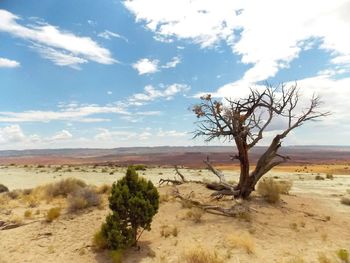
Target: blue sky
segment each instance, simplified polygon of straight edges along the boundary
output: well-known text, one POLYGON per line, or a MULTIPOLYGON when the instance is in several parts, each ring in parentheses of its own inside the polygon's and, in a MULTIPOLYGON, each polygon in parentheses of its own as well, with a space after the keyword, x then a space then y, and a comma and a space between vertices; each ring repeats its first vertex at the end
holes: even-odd
MULTIPOLYGON (((320 94, 325 102, 323 110, 331 110, 334 114, 323 121, 307 124, 290 135, 284 144, 350 145, 350 109, 348 101, 350 94, 350 1, 282 1, 248 1, 152 0, 109 1, 65 0, 57 1, 5 0, 0 2, 0 149, 83 147, 106 147, 176 145, 203 145, 204 141, 191 139, 196 119, 188 108, 197 102, 200 94, 211 93, 218 98, 243 96, 249 87, 259 86, 265 81, 275 84, 297 82, 305 99, 314 93, 320 94)), ((266 144, 273 134, 284 127, 279 127, 267 133, 262 144, 266 144)))

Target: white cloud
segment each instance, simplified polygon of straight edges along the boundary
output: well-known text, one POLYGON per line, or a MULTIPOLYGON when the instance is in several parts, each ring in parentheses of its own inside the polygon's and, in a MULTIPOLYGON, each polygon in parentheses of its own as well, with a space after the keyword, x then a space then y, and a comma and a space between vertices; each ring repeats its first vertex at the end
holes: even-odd
POLYGON ((25 139, 25 135, 24 135, 22 130, 20 126, 18 125, 12 125, 1 128, 0 129, 0 142, 1 144, 5 143, 9 143, 20 142, 24 140, 25 139))
POLYGON ((66 130, 63 130, 55 134, 52 138, 52 140, 64 140, 71 139, 73 136, 70 132, 66 130))
POLYGON ((153 85, 148 85, 144 88, 144 92, 135 94, 131 97, 128 100, 130 104, 138 106, 143 105, 143 104, 148 102, 153 101, 159 98, 163 98, 167 100, 171 100, 174 96, 180 93, 184 93, 188 91, 190 88, 188 85, 175 83, 166 87, 165 89, 157 89, 152 86, 153 85))
POLYGON ((128 39, 125 37, 121 35, 111 31, 107 30, 104 31, 98 34, 99 37, 109 40, 112 38, 118 38, 124 40, 126 42, 128 42, 128 39))
POLYGON ((146 58, 142 58, 144 59, 141 59, 132 65, 132 67, 138 71, 139 75, 148 74, 154 73, 158 71, 158 68, 159 60, 150 60, 146 58))
POLYGON ((162 137, 181 137, 188 136, 188 133, 186 132, 180 132, 175 130, 163 131, 161 128, 157 134, 157 136, 162 137))
POLYGON ((80 69, 79 64, 83 64, 88 62, 88 60, 82 58, 56 49, 41 45, 36 44, 31 46, 31 48, 32 48, 39 52, 39 53, 43 58, 51 60, 55 65, 62 66, 68 66, 75 69, 80 69))
POLYGON ((124 108, 117 105, 108 105, 104 106, 94 105, 82 105, 70 104, 66 105, 60 105, 60 110, 56 111, 43 111, 35 110, 20 112, 0 112, 0 122, 39 122, 62 121, 92 122, 110 121, 109 119, 101 118, 93 118, 88 116, 99 114, 112 113, 124 115, 131 114, 124 109, 124 108))
POLYGON ((309 49, 311 45, 325 50, 335 57, 333 62, 337 64, 349 63, 348 57, 350 53, 350 37, 347 37, 350 26, 349 12, 350 6, 349 0, 320 1, 316 0, 303 1, 301 0, 291 1, 266 0, 241 1, 221 0, 217 1, 197 0, 190 1, 184 0, 173 1, 169 0, 130 0, 123 3, 135 16, 137 22, 143 22, 147 28, 155 33, 159 39, 186 39, 198 44, 203 48, 215 47, 224 42, 231 47, 233 52, 241 56, 241 63, 252 65, 244 75, 243 80, 251 84, 274 76, 282 68, 288 67, 290 62, 299 56, 300 52, 309 49))
POLYGON ((175 68, 180 62, 181 64, 181 60, 180 57, 176 57, 178 56, 174 57, 173 57, 171 61, 168 62, 164 65, 160 67, 164 68, 175 68))
POLYGON ((22 25, 16 22, 21 18, 6 10, 0 9, 0 31, 7 32, 13 36, 27 40, 33 43, 34 47, 39 50, 42 56, 53 61, 55 64, 63 66, 66 65, 71 67, 88 61, 92 61, 103 64, 112 64, 117 62, 112 56, 109 50, 102 47, 97 43, 88 37, 81 37, 69 32, 60 30, 59 28, 46 23, 37 23, 34 25, 22 25))
POLYGON ((5 58, 1 58, 0 56, 0 68, 13 68, 20 67, 20 63, 14 60, 12 60, 5 58))

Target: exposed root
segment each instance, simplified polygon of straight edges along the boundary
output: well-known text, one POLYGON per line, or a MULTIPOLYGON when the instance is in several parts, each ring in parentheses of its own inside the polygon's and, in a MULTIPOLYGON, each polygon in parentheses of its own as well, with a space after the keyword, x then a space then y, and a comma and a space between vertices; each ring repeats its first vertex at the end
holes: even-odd
POLYGON ((179 193, 179 189, 175 188, 173 193, 175 197, 201 209, 208 213, 225 216, 232 217, 241 217, 242 214, 248 213, 252 210, 249 207, 241 203, 237 202, 232 206, 230 207, 223 207, 215 205, 205 204, 202 203, 183 196, 179 193))

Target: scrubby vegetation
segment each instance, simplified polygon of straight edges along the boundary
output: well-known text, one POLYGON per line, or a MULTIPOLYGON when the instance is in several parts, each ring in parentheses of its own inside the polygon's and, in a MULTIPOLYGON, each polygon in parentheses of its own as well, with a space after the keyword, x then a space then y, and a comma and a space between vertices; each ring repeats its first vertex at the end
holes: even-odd
POLYGON ((61 213, 61 208, 59 207, 56 207, 49 209, 46 214, 46 220, 47 222, 51 222, 59 217, 61 213))
POLYGON ((224 263, 225 261, 221 258, 219 256, 215 251, 213 253, 212 250, 211 250, 200 248, 195 248, 185 253, 184 254, 182 258, 183 259, 182 262, 189 263, 224 263))
POLYGON ((342 204, 350 206, 350 198, 348 197, 343 197, 342 196, 341 201, 342 204))
POLYGON ((255 244, 250 234, 246 233, 232 233, 234 234, 230 234, 227 238, 228 245, 234 248, 242 248, 245 252, 249 254, 253 254, 255 251, 255 244))
POLYGON ((0 193, 6 192, 10 191, 9 190, 5 185, 1 184, 0 185, 0 193))
POLYGON ((111 194, 109 198, 109 206, 112 212, 111 214, 107 216, 106 221, 101 228, 101 236, 106 240, 107 248, 113 250, 126 248, 132 246, 136 246, 140 227, 144 230, 150 230, 153 216, 157 213, 159 205, 159 195, 156 188, 151 181, 147 181, 143 178, 139 178, 138 175, 133 167, 129 167, 124 177, 112 186, 111 194))
POLYGON ((46 190, 47 195, 50 197, 54 197, 61 196, 66 197, 70 194, 82 188, 86 187, 86 183, 83 181, 79 179, 73 178, 68 178, 66 179, 62 179, 61 181, 47 185, 46 190))
POLYGON ((75 212, 79 210, 94 206, 100 206, 102 201, 100 195, 96 193, 95 189, 91 187, 84 187, 86 188, 82 188, 78 189, 70 194, 69 193, 67 200, 68 206, 67 208, 69 212, 75 212))
POLYGON ((290 181, 277 181, 272 178, 265 178, 259 182, 257 189, 258 192, 267 202, 272 203, 277 203, 280 199, 280 194, 289 194, 289 192, 292 186, 292 182, 290 181))

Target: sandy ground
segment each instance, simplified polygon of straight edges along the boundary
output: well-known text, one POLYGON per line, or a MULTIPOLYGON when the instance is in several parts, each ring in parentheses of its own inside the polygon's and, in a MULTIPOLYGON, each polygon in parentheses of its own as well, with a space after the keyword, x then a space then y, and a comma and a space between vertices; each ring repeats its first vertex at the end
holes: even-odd
MULTIPOLYGON (((171 198, 173 186, 163 186, 158 189, 163 197, 171 197, 166 201, 162 202, 158 213, 153 220, 151 231, 143 234, 140 240, 140 250, 131 249, 127 251, 123 261, 127 263, 136 262, 184 262, 183 255, 192 250, 200 248, 217 253, 226 262, 303 262, 298 260, 303 257, 304 262, 318 262, 319 253, 323 253, 329 257, 335 257, 335 251, 343 247, 350 252, 350 206, 342 205, 339 201, 350 187, 350 176, 337 174, 333 180, 315 180, 315 174, 300 172, 286 172, 274 171, 267 176, 293 180, 293 187, 290 194, 282 196, 282 201, 276 205, 268 204, 256 195, 248 204, 252 208, 251 219, 240 219, 207 214, 203 215, 200 222, 196 223, 188 217, 189 208, 183 208, 180 202, 171 198), (161 237, 162 229, 168 229, 172 232, 176 228, 177 236, 161 237), (247 247, 252 249, 251 253, 247 252, 247 247)), ((14 229, 0 231, 0 263, 33 262, 88 262, 111 262, 108 252, 96 252, 92 247, 92 237, 99 228, 108 212, 107 196, 104 196, 104 206, 100 209, 88 209, 77 214, 69 214, 64 211, 60 217, 51 223, 47 223, 43 218, 46 210, 52 207, 60 205, 64 206, 64 200, 56 200, 49 202, 41 202, 38 207, 31 208, 24 202, 12 200, 0 206, 0 220, 6 221, 15 218, 20 219, 25 225, 14 229), (23 212, 29 209, 40 212, 29 219, 24 219, 23 212)), ((115 167, 95 167, 91 166, 67 167, 57 170, 56 166, 46 167, 29 166, 31 167, 3 166, 0 170, 0 183, 8 186, 11 190, 30 188, 69 177, 80 178, 90 184, 99 185, 114 182, 124 175, 125 168, 115 167)), ((233 201, 228 199, 215 202, 209 198, 211 192, 200 185, 187 184, 177 187, 182 195, 193 193, 193 198, 202 202, 230 206, 233 201)), ((175 174, 173 169, 153 168, 138 173, 158 184, 159 178, 173 178, 175 174)), ((183 172, 189 179, 202 180, 214 180, 214 176, 205 170, 184 170, 183 172)), ((238 171, 226 170, 227 180, 237 180, 238 171)))

